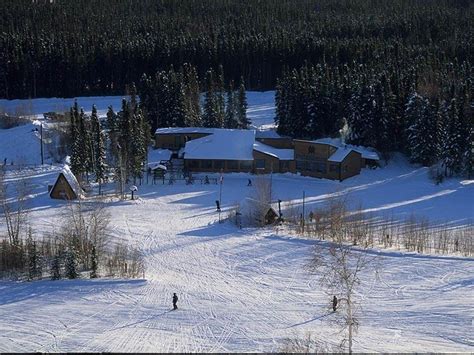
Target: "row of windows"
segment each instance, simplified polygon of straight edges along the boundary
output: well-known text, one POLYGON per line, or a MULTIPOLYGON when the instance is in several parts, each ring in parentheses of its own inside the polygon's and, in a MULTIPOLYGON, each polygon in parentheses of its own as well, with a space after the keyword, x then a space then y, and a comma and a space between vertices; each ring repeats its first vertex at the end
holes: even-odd
MULTIPOLYGON (((312 171, 322 173, 326 173, 327 171, 327 166, 326 162, 317 161, 301 160, 296 160, 296 170, 308 171, 312 171)), ((336 164, 329 164, 329 172, 337 172, 340 165, 336 164)))
POLYGON ((253 161, 247 161, 225 160, 188 160, 188 166, 195 169, 199 168, 204 169, 222 169, 235 170, 239 170, 239 165, 241 170, 251 170, 253 167, 253 161))

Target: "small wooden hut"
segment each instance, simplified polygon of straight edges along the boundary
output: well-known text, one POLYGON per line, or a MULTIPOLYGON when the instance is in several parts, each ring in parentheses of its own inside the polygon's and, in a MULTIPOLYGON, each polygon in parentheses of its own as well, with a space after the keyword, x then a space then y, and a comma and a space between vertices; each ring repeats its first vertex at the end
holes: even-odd
POLYGON ((79 183, 74 175, 66 164, 63 169, 59 174, 56 180, 49 193, 52 199, 57 199, 70 200, 77 199, 82 197, 83 191, 79 183))

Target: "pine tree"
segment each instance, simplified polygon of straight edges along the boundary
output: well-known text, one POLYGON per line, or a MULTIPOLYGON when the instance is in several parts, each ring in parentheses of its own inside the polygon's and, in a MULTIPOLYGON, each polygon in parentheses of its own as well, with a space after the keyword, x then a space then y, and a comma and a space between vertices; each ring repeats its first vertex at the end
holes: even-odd
POLYGON ((203 115, 203 119, 202 119, 204 127, 222 127, 219 125, 218 110, 218 105, 215 92, 214 75, 212 69, 211 69, 206 72, 206 89, 204 101, 203 115))
POLYGON ((248 121, 246 110, 247 112, 248 103, 247 105, 246 91, 243 77, 241 77, 240 82, 240 84, 237 96, 238 105, 237 106, 237 119, 239 123, 239 128, 248 129, 251 123, 249 119, 248 121))
POLYGON ((185 126, 197 127, 201 125, 200 99, 199 82, 198 76, 195 67, 187 63, 185 63, 182 68, 185 94, 185 107, 186 113, 185 115, 186 119, 185 126))
POLYGON ((236 100, 233 85, 233 81, 230 81, 227 93, 226 115, 225 126, 226 128, 235 129, 239 127, 239 122, 237 118, 236 105, 236 100))
POLYGON ((95 136, 94 143, 94 154, 95 152, 94 160, 95 164, 94 165, 96 180, 99 184, 99 195, 101 192, 101 185, 104 180, 106 171, 106 157, 105 140, 105 136, 101 128, 100 122, 97 116, 95 105, 93 107, 91 119, 92 121, 93 132, 95 136))
POLYGON ((79 277, 79 275, 77 271, 77 265, 76 254, 73 247, 72 247, 66 252, 65 265, 65 277, 69 279, 75 279, 79 277))
MULTIPOLYGON (((425 166, 429 166, 436 162, 438 157, 437 126, 437 120, 431 109, 428 99, 420 97, 417 104, 421 106, 417 108, 417 116, 412 118, 413 122, 411 126, 408 129, 408 140, 411 162, 420 163, 425 166)), ((409 112, 411 116, 413 113, 409 112)))
POLYGON ((61 259, 59 255, 59 253, 56 253, 53 258, 51 266, 51 272, 50 270, 52 280, 57 280, 61 279, 61 259))
POLYGON ((91 255, 91 267, 90 278, 96 278, 98 277, 97 273, 98 265, 97 258, 97 254, 96 250, 95 245, 92 246, 91 255))
POLYGON ((36 243, 32 238, 31 229, 28 233, 27 243, 26 248, 27 246, 28 264, 28 280, 33 280, 40 276, 41 276, 39 254, 37 250, 36 243))
POLYGON ((71 153, 71 160, 70 158, 72 172, 77 176, 75 177, 80 177, 80 175, 83 171, 83 165, 81 151, 82 153, 82 146, 80 131, 79 126, 79 111, 77 101, 75 101, 73 106, 70 111, 71 119, 71 142, 72 146, 71 153))
POLYGON ((445 168, 445 176, 461 173, 462 168, 463 155, 465 154, 465 141, 464 136, 466 132, 459 115, 459 108, 456 99, 453 97, 447 108, 447 128, 446 135, 443 147, 444 155, 443 164, 445 168))
POLYGON ((219 65, 217 78, 215 86, 216 101, 217 119, 217 127, 224 127, 226 111, 225 106, 225 85, 223 65, 219 65))

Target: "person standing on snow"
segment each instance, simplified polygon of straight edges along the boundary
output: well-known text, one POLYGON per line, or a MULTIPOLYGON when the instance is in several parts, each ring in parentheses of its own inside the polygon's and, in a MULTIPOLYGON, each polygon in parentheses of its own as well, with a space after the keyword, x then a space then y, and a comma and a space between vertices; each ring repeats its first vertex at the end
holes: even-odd
POLYGON ((337 308, 338 300, 336 296, 334 296, 332 302, 333 313, 334 312, 335 312, 337 308))
POLYGON ((173 304, 173 308, 174 310, 178 309, 177 305, 178 297, 175 292, 174 294, 173 292, 173 299, 172 297, 173 304))

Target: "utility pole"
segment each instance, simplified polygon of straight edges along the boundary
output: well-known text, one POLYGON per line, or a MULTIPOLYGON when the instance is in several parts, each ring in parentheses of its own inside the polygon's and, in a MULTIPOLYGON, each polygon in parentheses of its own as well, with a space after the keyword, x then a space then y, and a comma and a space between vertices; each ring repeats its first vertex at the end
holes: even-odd
POLYGON ((219 223, 221 223, 221 216, 222 200, 221 202, 222 194, 223 176, 223 169, 221 169, 220 180, 220 184, 219 201, 219 207, 220 207, 218 212, 219 214, 219 223))
POLYGON ((302 232, 304 235, 305 221, 305 191, 303 191, 303 202, 302 207, 303 211, 302 216, 302 232))
POLYGON ((43 146, 43 125, 41 121, 40 128, 40 144, 41 160, 41 165, 45 164, 44 163, 44 159, 43 146))
POLYGON ((270 194, 269 199, 270 197, 270 204, 272 200, 272 182, 273 166, 273 161, 271 164, 270 184, 270 194))

